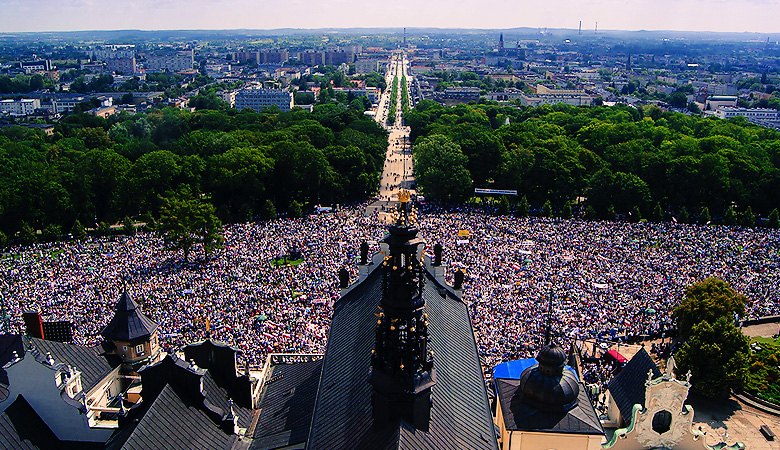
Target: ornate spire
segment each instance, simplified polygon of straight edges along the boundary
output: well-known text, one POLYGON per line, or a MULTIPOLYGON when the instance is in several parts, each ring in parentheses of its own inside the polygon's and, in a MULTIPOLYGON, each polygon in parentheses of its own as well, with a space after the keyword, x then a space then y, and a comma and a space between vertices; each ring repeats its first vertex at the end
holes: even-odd
POLYGON ((427 430, 431 408, 430 394, 435 382, 435 374, 433 366, 433 352, 429 350, 428 320, 423 295, 424 280, 423 257, 426 242, 417 236, 418 230, 414 224, 417 216, 410 207, 408 193, 402 190, 395 223, 389 227, 389 234, 384 240, 388 250, 383 263, 383 296, 377 312, 376 339, 372 355, 372 365, 370 381, 374 388, 373 397, 373 407, 374 419, 380 421, 403 419, 422 430, 427 430))

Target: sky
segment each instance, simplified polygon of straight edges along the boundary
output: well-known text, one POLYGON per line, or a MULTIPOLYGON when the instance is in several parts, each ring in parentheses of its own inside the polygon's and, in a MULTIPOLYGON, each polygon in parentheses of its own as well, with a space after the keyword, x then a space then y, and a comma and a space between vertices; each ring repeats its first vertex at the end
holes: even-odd
POLYGON ((139 29, 146 30, 207 29, 239 29, 382 27, 417 27, 501 29, 519 27, 576 28, 581 19, 585 30, 594 29, 597 21, 599 30, 663 30, 780 33, 780 0, 476 0, 386 0, 382 2, 346 0, 21 0, 0 0, 0 32, 139 29))

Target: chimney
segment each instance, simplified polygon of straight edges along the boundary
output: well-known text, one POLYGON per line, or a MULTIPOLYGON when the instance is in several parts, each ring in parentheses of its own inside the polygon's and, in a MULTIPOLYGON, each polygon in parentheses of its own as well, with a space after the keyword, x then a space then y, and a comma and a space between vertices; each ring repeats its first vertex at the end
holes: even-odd
POLYGON ((41 314, 39 311, 27 311, 23 313, 23 321, 24 321, 27 334, 34 338, 45 339, 44 335, 43 324, 41 314))

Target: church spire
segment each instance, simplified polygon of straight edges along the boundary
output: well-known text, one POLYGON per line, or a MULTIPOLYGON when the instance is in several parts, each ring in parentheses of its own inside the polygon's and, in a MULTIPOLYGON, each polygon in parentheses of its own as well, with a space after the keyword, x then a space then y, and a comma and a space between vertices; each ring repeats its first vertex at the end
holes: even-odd
POLYGON ((430 417, 431 399, 431 389, 435 384, 435 372, 433 366, 433 353, 429 350, 428 317, 423 296, 424 274, 422 257, 426 242, 417 236, 416 215, 409 200, 408 192, 402 191, 399 195, 399 205, 394 224, 389 227, 389 234, 383 241, 387 249, 382 268, 383 272, 382 299, 378 310, 370 380, 373 387, 373 414, 375 422, 403 419, 418 429, 427 430, 430 417))

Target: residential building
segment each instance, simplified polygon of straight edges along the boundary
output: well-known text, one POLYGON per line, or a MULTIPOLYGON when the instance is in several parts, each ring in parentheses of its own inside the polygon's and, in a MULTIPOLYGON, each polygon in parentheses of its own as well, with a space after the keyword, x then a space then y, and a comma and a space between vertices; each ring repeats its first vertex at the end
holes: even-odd
POLYGON ((234 52, 232 56, 232 60, 241 64, 257 65, 260 61, 258 51, 245 51, 241 52, 234 52))
POLYGON ((716 96, 714 95, 707 98, 706 103, 706 110, 717 110, 726 107, 736 107, 738 98, 735 96, 716 96))
POLYGON ((282 64, 286 63, 289 59, 289 51, 286 49, 262 49, 259 54, 259 64, 282 64))
POLYGON ((174 72, 179 72, 193 69, 194 63, 194 49, 179 51, 163 51, 150 54, 147 55, 144 65, 147 70, 152 70, 174 72))
POLYGON ((321 51, 315 50, 306 50, 298 54, 298 58, 300 62, 306 65, 313 66, 321 65, 325 64, 325 53, 321 51))
POLYGON ((258 111, 271 107, 277 107, 282 111, 289 111, 294 106, 293 95, 291 92, 273 89, 261 89, 251 88, 239 91, 235 98, 235 106, 237 110, 250 109, 258 111))
POLYGON ((137 67, 135 55, 125 57, 119 56, 120 57, 106 58, 102 60, 105 62, 107 72, 125 75, 131 75, 137 72, 137 67))
POLYGON ((716 110, 714 114, 717 118, 726 119, 737 117, 745 117, 749 121, 753 123, 771 128, 780 129, 780 111, 774 109, 764 108, 751 108, 729 107, 723 107, 716 110))
POLYGON ((39 99, 20 99, 18 100, 8 99, 6 100, 0 100, 0 113, 3 113, 16 116, 26 116, 34 114, 35 110, 40 109, 41 104, 39 99))
POLYGON ((47 72, 52 70, 52 65, 50 60, 40 59, 42 60, 24 61, 20 62, 20 66, 23 71, 27 74, 38 72, 47 72))
POLYGON ((372 58, 368 59, 357 59, 355 62, 355 72, 360 74, 364 74, 374 72, 379 72, 384 61, 379 59, 372 58))

